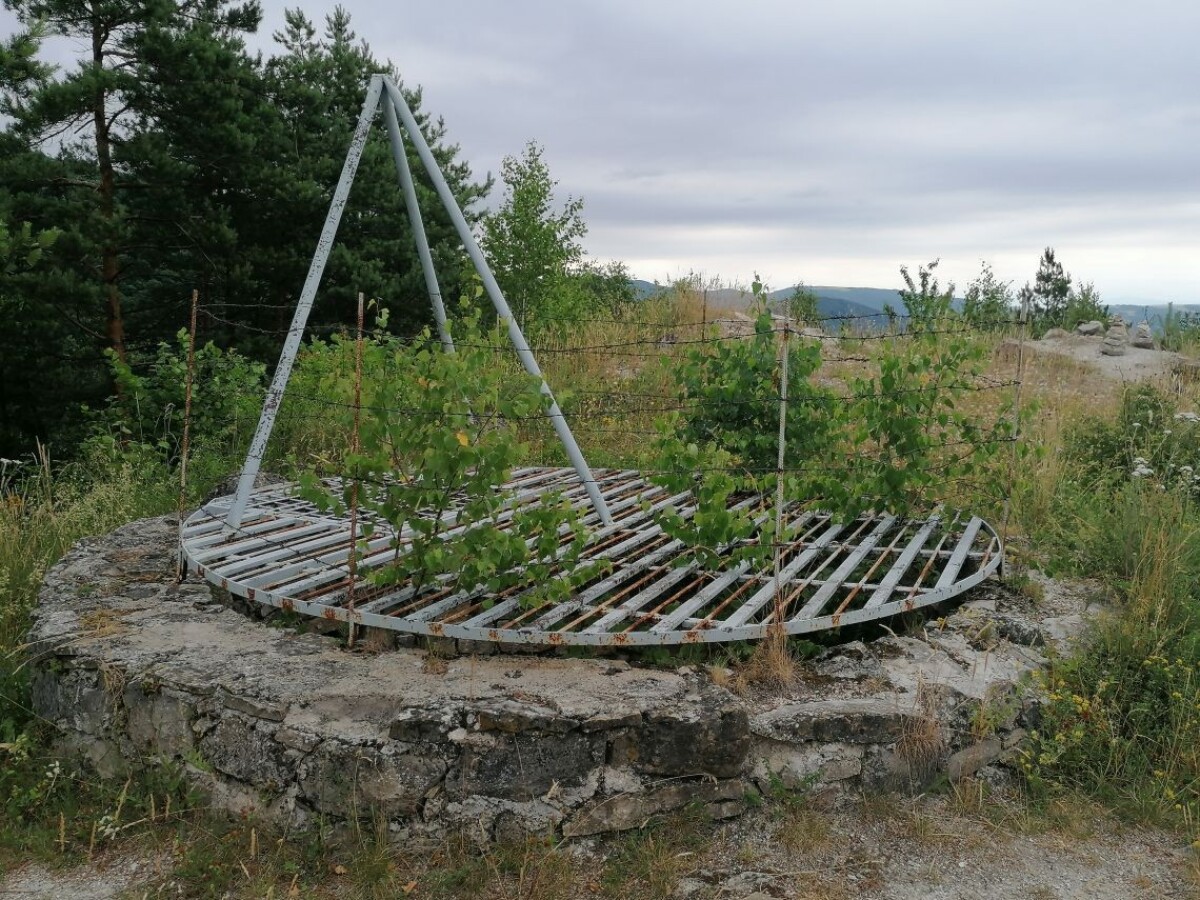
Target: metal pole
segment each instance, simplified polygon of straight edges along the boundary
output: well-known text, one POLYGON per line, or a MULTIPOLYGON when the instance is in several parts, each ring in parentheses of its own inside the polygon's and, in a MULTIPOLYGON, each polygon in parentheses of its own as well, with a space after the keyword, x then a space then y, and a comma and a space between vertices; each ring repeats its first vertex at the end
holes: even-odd
MULTIPOLYGON (((358 476, 352 476, 349 516, 350 541, 348 567, 347 609, 350 614, 348 621, 348 647, 353 649, 355 641, 355 623, 353 615, 355 608, 355 594, 357 575, 357 528, 360 486, 358 476)), ((356 336, 353 424, 351 443, 351 453, 356 455, 360 452, 361 410, 363 367, 364 295, 360 292, 357 298, 357 327, 356 336)))
POLYGON ((405 147, 393 104, 384 102, 384 113, 393 153, 423 273, 441 342, 446 353, 454 353, 454 347, 447 325, 447 318, 424 226, 405 147))
POLYGON ((197 328, 198 290, 193 289, 191 299, 188 356, 185 389, 184 415, 180 467, 179 524, 179 534, 180 552, 177 570, 177 581, 183 581, 186 565, 182 546, 183 542, 184 514, 186 505, 187 469, 190 446, 190 424, 195 368, 195 347, 197 328))
POLYGON ((391 80, 384 78, 384 85, 399 117, 426 169, 479 275, 499 317, 506 322, 509 336, 526 371, 541 381, 541 390, 550 400, 549 417, 603 524, 612 525, 611 514, 567 423, 489 267, 460 208, 400 91, 391 80))
POLYGON ((777 459, 777 474, 774 547, 774 600, 776 625, 783 627, 783 608, 780 579, 781 573, 781 545, 783 533, 784 474, 788 401, 789 346, 790 327, 786 322, 783 329, 781 356, 781 391, 777 459))
POLYGON ((1021 389, 1023 381, 1024 347, 1028 326, 1028 296, 1022 298, 1019 322, 1019 335, 1017 353, 1017 369, 1014 390, 1013 419, 1013 446, 1011 455, 1008 482, 1003 508, 1001 535, 1001 552, 1000 575, 1003 580, 1008 574, 1007 540, 1013 487, 1017 471, 1019 451, 1021 414, 1021 389))
POLYGON ((306 324, 366 142, 369 128, 379 104, 384 76, 374 75, 371 79, 366 98, 347 155, 288 334, 241 474, 235 496, 226 518, 227 524, 235 528, 240 525, 274 425, 280 403, 298 351, 306 324))

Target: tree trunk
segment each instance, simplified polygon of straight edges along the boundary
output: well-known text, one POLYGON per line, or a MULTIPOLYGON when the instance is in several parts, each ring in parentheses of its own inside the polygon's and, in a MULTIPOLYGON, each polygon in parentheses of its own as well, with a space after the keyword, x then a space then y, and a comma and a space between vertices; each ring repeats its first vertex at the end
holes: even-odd
MULTIPOLYGON (((119 266, 115 217, 115 179, 112 161, 109 128, 106 106, 107 96, 103 86, 97 86, 93 102, 93 111, 95 130, 95 142, 99 175, 99 192, 100 212, 105 224, 102 248, 102 277, 106 300, 106 334, 109 345, 121 362, 126 362, 125 333, 118 280, 119 266)), ((107 29, 97 14, 93 20, 92 43, 94 65, 98 72, 103 66, 107 29)))

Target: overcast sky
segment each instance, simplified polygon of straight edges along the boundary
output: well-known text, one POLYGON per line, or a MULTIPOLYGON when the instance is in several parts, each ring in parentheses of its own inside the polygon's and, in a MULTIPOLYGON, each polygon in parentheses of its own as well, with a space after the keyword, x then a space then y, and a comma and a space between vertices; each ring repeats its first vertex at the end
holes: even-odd
MULTIPOLYGON (((744 283, 758 270, 773 288, 796 283, 889 287, 899 284, 898 266, 942 258, 942 273, 964 287, 987 259, 1004 280, 1031 281, 1042 249, 1050 244, 1073 277, 1094 282, 1105 300, 1148 299, 1200 303, 1200 4, 1186 2, 854 0, 818 4, 764 0, 607 0, 600 2, 348 0, 354 26, 378 56, 393 59, 409 84, 423 86, 425 110, 444 117, 451 137, 480 176, 535 138, 562 192, 583 197, 591 255, 624 260, 639 278, 666 280, 693 270, 744 283)), ((265 22, 255 45, 266 50, 289 2, 265 0, 265 22)), ((332 0, 308 0, 302 7, 317 21, 334 6, 332 0)))

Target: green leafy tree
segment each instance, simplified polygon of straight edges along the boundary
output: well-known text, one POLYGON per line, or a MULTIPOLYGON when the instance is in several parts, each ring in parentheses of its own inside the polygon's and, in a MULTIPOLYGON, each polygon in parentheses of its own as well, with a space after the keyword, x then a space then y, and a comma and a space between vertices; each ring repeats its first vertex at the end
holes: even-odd
POLYGON ((257 4, 232 5, 226 0, 181 0, 177 2, 125 2, 121 0, 5 0, 28 30, 17 38, 22 51, 15 56, 25 68, 25 77, 6 99, 6 109, 17 117, 17 130, 38 142, 65 140, 64 156, 87 167, 65 181, 83 215, 93 262, 92 292, 103 298, 103 331, 107 345, 123 362, 126 358, 126 325, 121 283, 127 275, 124 262, 131 239, 125 192, 143 187, 122 163, 121 149, 154 115, 154 80, 176 77, 147 62, 148 47, 165 45, 202 27, 211 36, 256 28, 260 13, 257 4), (31 52, 37 37, 44 33, 80 41, 88 48, 76 70, 55 77, 34 63, 31 52), (87 134, 84 140, 73 142, 73 134, 87 134))
POLYGON ((791 319, 803 325, 818 326, 821 321, 821 316, 818 306, 818 296, 801 282, 794 287, 787 300, 787 313, 791 319))
POLYGON ((19 445, 19 438, 28 423, 22 420, 31 412, 20 399, 30 392, 31 384, 41 373, 23 364, 27 361, 17 352, 9 352, 9 342, 27 336, 28 320, 26 305, 19 294, 11 292, 5 283, 8 277, 20 272, 36 271, 45 251, 52 246, 59 232, 51 230, 34 233, 28 222, 20 225, 15 234, 10 234, 4 220, 0 218, 0 279, 0 320, 10 324, 0 332, 0 448, 19 445))
POLYGON ((581 216, 583 200, 569 196, 559 209, 556 204, 553 191, 556 185, 544 160, 542 148, 531 140, 520 157, 509 156, 502 161, 501 176, 505 186, 503 203, 498 210, 484 217, 481 226, 481 242, 497 279, 520 326, 577 315, 580 293, 569 289, 569 272, 583 261, 584 251, 580 242, 588 229, 581 216))
MULTIPOLYGON (((505 377, 494 365, 487 345, 502 339, 499 333, 480 333, 476 322, 459 318, 453 324, 459 352, 445 353, 426 329, 412 343, 381 337, 364 345, 364 369, 372 375, 363 381, 361 450, 347 454, 345 462, 349 477, 342 492, 330 493, 312 472, 302 479, 304 495, 323 506, 344 512, 358 479, 361 507, 393 526, 395 554, 391 562, 369 576, 375 584, 410 583, 418 594, 426 588, 499 591, 514 586, 531 587, 526 601, 534 605, 562 598, 591 573, 591 566, 577 566, 588 538, 581 514, 561 495, 549 494, 506 511, 513 498, 497 487, 507 481, 522 452, 513 423, 542 415, 548 402, 537 380, 527 376, 505 377)), ((349 402, 349 383, 328 382, 327 400, 349 402)), ((363 526, 364 542, 376 532, 368 517, 363 526)))
POLYGON ((918 268, 918 276, 914 279, 906 266, 900 266, 900 272, 906 286, 899 293, 910 321, 920 324, 932 323, 948 315, 952 308, 954 286, 951 282, 943 291, 934 273, 941 261, 935 260, 918 268))
POLYGON ((1080 281, 1075 288, 1070 291, 1062 327, 1072 329, 1081 322, 1098 321, 1106 323, 1108 319, 1108 306, 1101 303, 1100 296, 1093 283, 1080 281))
POLYGON ((997 279, 991 266, 986 261, 981 264, 981 274, 969 285, 964 298, 961 317, 968 323, 984 330, 1000 330, 1007 326, 1014 318, 1014 297, 1010 282, 1002 282, 997 279))
MULTIPOLYGON (((316 244, 371 74, 392 70, 357 39, 343 8, 329 16, 323 37, 299 11, 291 11, 277 39, 281 50, 267 61, 247 54, 242 37, 259 23, 258 5, 217 0, 6 0, 26 27, 0 47, 0 89, 8 124, 0 134, 0 213, 10 226, 29 221, 36 230, 58 226, 62 232, 39 272, 0 273, 0 288, 22 302, 21 326, 0 333, 0 351, 15 370, 38 372, 15 382, 10 401, 19 425, 2 452, 24 452, 36 436, 71 445, 80 435, 79 405, 98 405, 115 388, 103 351, 108 348, 137 371, 153 363, 159 341, 169 340, 187 319, 187 300, 195 287, 213 316, 200 319, 207 336, 262 359, 274 358, 316 244), (47 34, 73 37, 82 50, 78 68, 57 74, 39 61, 39 40, 47 34)), ((381 297, 400 329, 411 332, 432 318, 386 135, 378 127, 372 134, 311 321, 314 327, 351 322, 357 291, 381 297)), ((446 293, 453 292, 463 267, 458 237, 410 149, 428 232, 446 293)), ((402 88, 466 215, 491 184, 476 184, 445 137, 445 125, 420 110, 420 92, 402 88)))

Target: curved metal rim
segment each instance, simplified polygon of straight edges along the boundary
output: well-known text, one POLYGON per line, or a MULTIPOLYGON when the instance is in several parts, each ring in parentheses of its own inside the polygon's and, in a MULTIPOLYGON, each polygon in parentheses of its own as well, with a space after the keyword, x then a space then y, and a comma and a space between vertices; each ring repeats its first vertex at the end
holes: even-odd
MULTIPOLYGON (((192 514, 185 522, 182 552, 191 569, 219 587, 252 602, 314 618, 431 637, 517 645, 568 646, 657 646, 762 640, 774 626, 762 622, 721 627, 721 620, 698 620, 713 623, 706 627, 698 627, 695 618, 680 620, 678 627, 624 631, 552 630, 544 628, 499 628, 434 621, 385 614, 290 596, 285 592, 245 584, 196 558, 200 554, 188 545, 187 529, 208 526, 220 516, 220 512, 201 509, 192 514)), ((975 519, 978 524, 971 546, 982 539, 997 551, 983 554, 979 567, 961 580, 920 592, 914 587, 909 595, 874 605, 811 617, 786 618, 783 630, 787 635, 801 635, 888 618, 898 614, 942 603, 972 588, 997 572, 1003 560, 1003 548, 995 531, 986 521, 975 519)), ((337 524, 341 521, 327 516, 306 516, 310 529, 337 524)))

